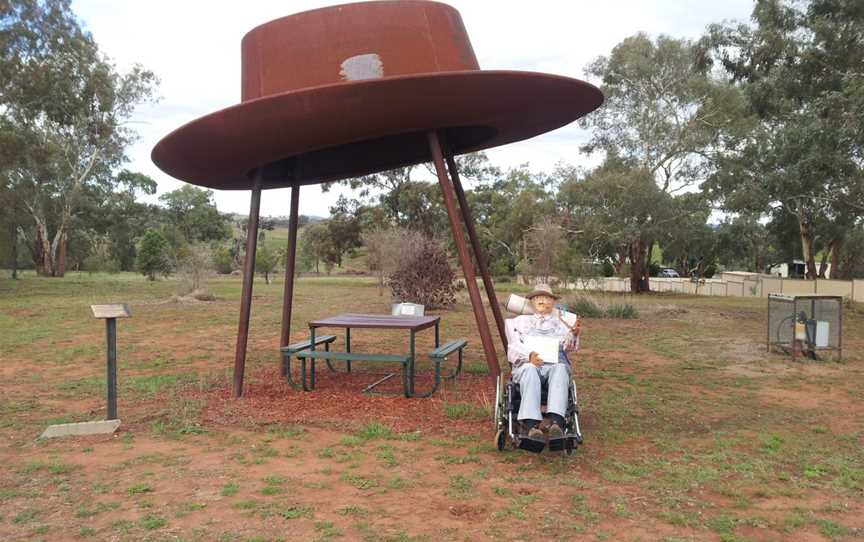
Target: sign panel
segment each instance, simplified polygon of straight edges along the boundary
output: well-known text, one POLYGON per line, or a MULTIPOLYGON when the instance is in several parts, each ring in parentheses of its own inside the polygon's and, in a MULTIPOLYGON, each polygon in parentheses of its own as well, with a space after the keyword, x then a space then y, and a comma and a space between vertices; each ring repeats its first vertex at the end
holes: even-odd
POLYGON ((131 315, 129 308, 127 304, 104 304, 102 305, 91 305, 91 309, 95 318, 123 318, 130 317, 131 315))

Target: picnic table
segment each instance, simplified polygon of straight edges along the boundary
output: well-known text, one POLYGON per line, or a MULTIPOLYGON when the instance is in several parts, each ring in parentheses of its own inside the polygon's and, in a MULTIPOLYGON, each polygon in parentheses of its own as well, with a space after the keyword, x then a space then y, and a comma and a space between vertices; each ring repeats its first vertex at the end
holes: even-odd
MULTIPOLYGON (((330 370, 336 370, 330 362, 335 361, 345 361, 345 372, 351 372, 351 362, 374 362, 397 363, 401 365, 403 392, 406 397, 429 397, 438 387, 441 380, 440 364, 452 353, 458 352, 458 364, 454 371, 444 378, 455 378, 461 370, 463 356, 462 351, 467 344, 465 340, 453 340, 441 346, 440 341, 440 316, 416 316, 347 313, 309 322, 310 337, 308 341, 304 341, 282 348, 286 376, 291 384, 298 387, 293 381, 290 369, 290 358, 295 355, 301 363, 301 381, 303 390, 310 391, 315 388, 315 361, 319 359, 325 360, 330 370), (406 354, 359 353, 351 350, 351 329, 406 330, 409 335, 409 348, 406 354), (429 356, 435 364, 435 377, 433 389, 424 393, 416 393, 415 388, 416 350, 416 333, 430 328, 434 329, 435 350, 430 352, 429 356), (345 330, 344 351, 335 351, 330 349, 330 344, 335 340, 335 336, 322 336, 316 332, 321 328, 341 328, 345 330), (310 361, 309 378, 307 382, 306 359, 310 361)), ((366 387, 363 391, 369 391, 398 373, 392 373, 366 387)))

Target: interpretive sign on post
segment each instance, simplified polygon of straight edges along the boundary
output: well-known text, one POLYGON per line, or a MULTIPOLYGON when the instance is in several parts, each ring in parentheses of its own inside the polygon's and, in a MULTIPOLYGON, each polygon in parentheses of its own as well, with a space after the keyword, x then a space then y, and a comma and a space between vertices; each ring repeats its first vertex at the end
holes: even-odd
POLYGON ((130 318, 131 314, 127 304, 104 304, 102 305, 91 305, 91 310, 94 318, 106 320, 106 335, 107 353, 106 376, 107 404, 106 421, 100 421, 63 424, 49 426, 42 434, 41 438, 47 438, 76 435, 87 435, 113 433, 119 427, 120 423, 117 414, 117 360, 116 337, 116 318, 130 318))

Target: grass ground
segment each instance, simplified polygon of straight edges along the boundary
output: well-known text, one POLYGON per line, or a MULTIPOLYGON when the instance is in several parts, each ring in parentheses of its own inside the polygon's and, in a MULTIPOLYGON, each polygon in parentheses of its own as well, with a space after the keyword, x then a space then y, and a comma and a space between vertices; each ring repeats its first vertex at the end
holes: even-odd
MULTIPOLYGON (((307 394, 289 389, 276 376, 281 283, 255 285, 245 398, 229 398, 240 285, 238 277, 211 280, 214 303, 172 301, 177 285, 171 281, 147 282, 137 275, 70 275, 63 280, 26 275, 19 281, 0 278, 0 368, 4 384, 0 410, 0 540, 390 540, 623 540, 856 540, 864 537, 864 310, 846 309, 843 362, 798 362, 764 351, 765 304, 762 300, 654 295, 629 300, 639 308, 638 320, 588 319, 574 373, 579 388, 585 444, 571 457, 494 451, 484 362, 467 300, 443 313, 443 338, 468 337, 467 374, 428 400, 361 396, 359 383, 323 372, 317 391, 307 394), (130 303, 134 317, 118 322, 121 431, 114 436, 45 441, 36 438, 47 424, 104 418, 104 329, 89 313, 89 304, 122 301, 130 303)), ((292 338, 302 338, 306 321, 340 312, 386 312, 389 304, 370 279, 331 277, 298 280, 292 338)), ((355 347, 400 350, 405 340, 399 335, 356 334, 355 347)))

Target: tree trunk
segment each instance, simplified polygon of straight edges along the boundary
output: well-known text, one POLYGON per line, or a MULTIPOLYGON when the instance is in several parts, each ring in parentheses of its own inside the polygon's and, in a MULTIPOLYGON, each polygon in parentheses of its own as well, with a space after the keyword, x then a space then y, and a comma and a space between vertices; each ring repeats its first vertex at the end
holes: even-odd
POLYGON ((833 248, 831 252, 830 273, 828 277, 832 279, 841 277, 840 272, 840 254, 843 244, 843 238, 837 238, 833 244, 833 248))
POLYGON ((17 231, 17 225, 13 221, 10 227, 10 243, 11 255, 12 279, 18 279, 17 270, 17 263, 18 259, 17 242, 18 238, 17 231))
POLYGON ((615 276, 619 276, 624 265, 626 261, 629 256, 629 245, 618 249, 617 258, 613 260, 612 267, 613 265, 613 272, 615 276))
POLYGON ((835 241, 832 240, 826 248, 822 256, 820 264, 818 270, 818 278, 825 279, 826 277, 827 266, 829 255, 834 253, 835 249, 835 241))
POLYGON ((54 272, 51 245, 48 235, 46 222, 36 217, 37 239, 38 247, 37 252, 39 259, 37 266, 37 271, 44 276, 53 276, 54 272))
POLYGON ((650 283, 648 279, 648 269, 646 263, 647 256, 645 247, 647 243, 640 239, 630 244, 631 277, 630 275, 631 289, 632 293, 650 292, 650 283))
POLYGON ((67 236, 65 232, 63 232, 60 237, 60 245, 59 247, 56 265, 56 271, 55 276, 60 277, 64 277, 65 275, 66 264, 67 242, 67 236))
POLYGON ((37 226, 35 229, 35 237, 32 243, 32 258, 37 275, 44 275, 44 262, 42 238, 42 230, 37 226))
POLYGON ((799 218, 799 227, 802 246, 802 253, 805 261, 806 271, 806 278, 810 280, 815 280, 817 276, 817 271, 815 261, 814 232, 812 222, 806 214, 806 210, 799 210, 798 216, 799 218))
POLYGON ((642 277, 641 292, 650 292, 650 275, 649 270, 653 247, 653 240, 651 241, 643 242, 641 243, 642 253, 642 277))
POLYGON ((755 267, 754 271, 757 273, 763 273, 765 267, 764 256, 760 253, 755 254, 755 267))

